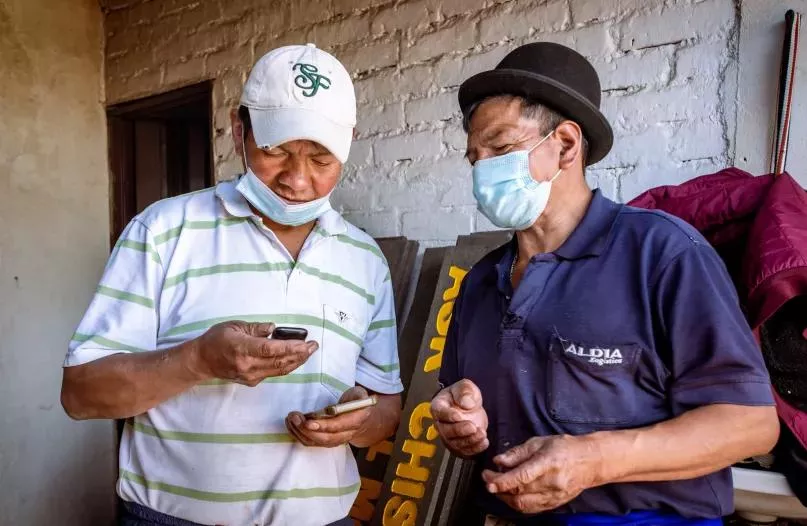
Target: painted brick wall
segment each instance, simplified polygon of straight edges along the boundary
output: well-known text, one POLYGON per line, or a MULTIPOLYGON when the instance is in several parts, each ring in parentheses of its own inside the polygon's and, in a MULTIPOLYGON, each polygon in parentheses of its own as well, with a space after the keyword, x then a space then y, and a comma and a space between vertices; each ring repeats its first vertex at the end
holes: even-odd
POLYGON ((494 66, 506 53, 522 43, 544 40, 568 44, 593 60, 603 82, 603 108, 615 130, 615 148, 607 158, 588 170, 589 181, 610 196, 625 201, 648 187, 682 181, 733 163, 736 113, 739 6, 733 0, 293 0, 107 0, 107 102, 113 103, 167 90, 206 79, 214 79, 214 146, 217 178, 229 178, 241 170, 228 134, 230 108, 237 104, 243 80, 255 60, 276 45, 311 42, 334 53, 353 74, 359 106, 358 136, 333 201, 350 220, 377 236, 403 235, 437 244, 474 230, 488 230, 492 226, 476 212, 471 190, 470 169, 463 158, 464 142, 456 99, 457 86, 470 75, 494 66))

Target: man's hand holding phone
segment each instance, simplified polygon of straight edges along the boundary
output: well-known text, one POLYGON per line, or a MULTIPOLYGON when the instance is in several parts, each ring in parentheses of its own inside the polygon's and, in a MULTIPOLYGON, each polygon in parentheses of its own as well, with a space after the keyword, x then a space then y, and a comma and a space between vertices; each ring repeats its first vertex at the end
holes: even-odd
POLYGON ((283 376, 290 373, 304 363, 318 347, 316 342, 304 342, 307 333, 302 329, 280 327, 276 328, 273 323, 250 323, 238 321, 230 321, 218 324, 212 327, 194 342, 195 352, 193 362, 190 367, 201 380, 215 378, 227 380, 249 386, 255 386, 268 377, 283 376))
MULTIPOLYGON (((347 406, 348 411, 332 416, 309 413, 308 415, 298 412, 290 412, 286 419, 286 425, 290 433, 301 443, 307 446, 324 447, 335 447, 351 442, 355 436, 361 433, 371 414, 372 406, 359 408, 354 410, 347 406)), ((339 404, 367 399, 370 404, 370 395, 364 387, 357 386, 347 390, 339 400, 339 404)))

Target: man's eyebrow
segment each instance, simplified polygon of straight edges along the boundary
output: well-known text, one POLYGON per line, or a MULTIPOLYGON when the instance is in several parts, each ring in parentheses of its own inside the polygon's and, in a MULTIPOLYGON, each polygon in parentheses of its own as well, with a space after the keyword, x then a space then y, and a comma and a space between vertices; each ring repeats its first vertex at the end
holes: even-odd
MULTIPOLYGON (((495 141, 500 138, 507 133, 512 131, 513 127, 509 126, 497 125, 489 130, 485 130, 479 134, 481 137, 480 142, 487 143, 495 141)), ((466 149, 466 152, 464 156, 466 159, 470 160, 469 156, 470 150, 466 149)))
POLYGON ((497 131, 489 133, 488 135, 484 137, 487 141, 494 141, 501 138, 503 136, 512 131, 512 128, 508 127, 504 128, 499 128, 497 131))
POLYGON ((316 156, 328 154, 332 154, 329 149, 323 145, 319 143, 314 141, 310 141, 310 143, 313 147, 314 151, 313 150, 312 155, 316 156))
POLYGON ((499 139, 503 136, 516 130, 516 128, 512 126, 497 126, 492 129, 481 134, 481 140, 485 142, 490 142, 499 139))

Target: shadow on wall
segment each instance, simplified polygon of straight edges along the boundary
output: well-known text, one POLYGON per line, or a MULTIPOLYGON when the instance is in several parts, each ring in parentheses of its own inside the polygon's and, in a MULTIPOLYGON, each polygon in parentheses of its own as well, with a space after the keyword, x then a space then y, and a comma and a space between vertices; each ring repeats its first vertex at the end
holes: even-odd
MULTIPOLYGON (((15 111, 21 114, 34 115, 36 108, 33 90, 34 82, 32 60, 17 34, 17 29, 12 21, 7 7, 4 2, 0 2, 0 65, 2 65, 3 79, 0 83, 0 101, 13 101, 15 111)), ((31 130, 7 129, 3 118, 0 122, 0 134, 4 143, 2 150, 12 155, 8 156, 0 155, 0 174, 12 174, 12 166, 5 166, 6 162, 12 164, 20 158, 25 150, 24 145, 31 130)))

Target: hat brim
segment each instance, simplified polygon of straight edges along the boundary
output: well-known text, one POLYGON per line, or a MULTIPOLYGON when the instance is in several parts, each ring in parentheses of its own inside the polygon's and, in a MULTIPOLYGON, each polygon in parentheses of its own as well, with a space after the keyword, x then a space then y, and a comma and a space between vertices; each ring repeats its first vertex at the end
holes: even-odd
POLYGON ((343 164, 347 161, 353 136, 353 127, 338 124, 323 116, 319 112, 298 108, 286 108, 262 109, 248 108, 255 141, 260 148, 271 148, 295 140, 309 140, 320 144, 327 149, 343 164))
POLYGON ((513 69, 494 69, 470 77, 460 87, 458 96, 461 109, 465 117, 475 103, 487 97, 498 95, 513 95, 522 96, 545 105, 580 125, 589 144, 587 164, 594 164, 605 157, 613 145, 613 132, 605 116, 591 102, 576 91, 549 78, 539 74, 513 69))

